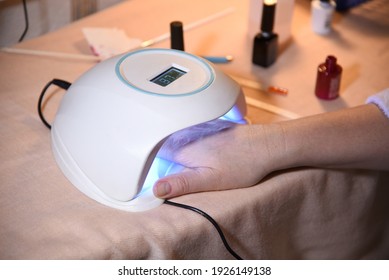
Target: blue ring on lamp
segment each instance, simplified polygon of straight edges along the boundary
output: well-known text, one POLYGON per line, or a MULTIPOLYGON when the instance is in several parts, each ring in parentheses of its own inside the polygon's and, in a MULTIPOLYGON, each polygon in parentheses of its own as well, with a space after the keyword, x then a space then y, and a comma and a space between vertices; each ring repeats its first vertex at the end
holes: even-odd
POLYGON ((147 49, 135 51, 127 54, 122 57, 116 64, 115 69, 116 74, 121 81, 128 86, 136 90, 147 94, 159 96, 172 97, 179 97, 191 95, 195 94, 204 90, 212 84, 214 80, 214 72, 211 66, 203 59, 192 54, 177 50, 173 49, 168 49, 156 48, 154 49, 147 49), (180 94, 176 94, 172 95, 170 94, 158 93, 147 91, 135 86, 127 81, 120 72, 120 67, 123 61, 129 56, 137 54, 141 52, 146 52, 149 51, 164 51, 175 52, 189 56, 197 60, 203 64, 209 71, 210 75, 210 79, 207 83, 196 90, 189 92, 180 94))

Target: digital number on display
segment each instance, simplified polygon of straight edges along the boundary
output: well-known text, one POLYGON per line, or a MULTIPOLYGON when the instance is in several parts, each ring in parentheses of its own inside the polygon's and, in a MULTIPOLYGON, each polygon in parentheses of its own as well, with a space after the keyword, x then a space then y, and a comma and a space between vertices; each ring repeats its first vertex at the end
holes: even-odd
POLYGON ((161 86, 165 87, 181 77, 182 76, 188 72, 186 72, 184 71, 175 67, 170 67, 170 68, 153 78, 150 81, 161 86))

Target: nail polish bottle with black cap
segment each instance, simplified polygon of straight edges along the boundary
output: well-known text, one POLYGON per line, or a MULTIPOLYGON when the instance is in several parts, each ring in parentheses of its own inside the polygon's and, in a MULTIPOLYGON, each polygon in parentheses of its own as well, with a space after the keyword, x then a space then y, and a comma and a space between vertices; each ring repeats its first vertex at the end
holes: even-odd
POLYGON ((252 62, 257 65, 265 67, 272 65, 275 61, 277 57, 278 47, 278 34, 273 32, 274 20, 276 8, 277 0, 264 0, 262 13, 261 28, 261 32, 256 35, 254 39, 253 51, 252 62))
POLYGON ((170 23, 170 29, 171 49, 181 50, 184 51, 184 41, 183 26, 182 22, 178 21, 174 21, 170 23))

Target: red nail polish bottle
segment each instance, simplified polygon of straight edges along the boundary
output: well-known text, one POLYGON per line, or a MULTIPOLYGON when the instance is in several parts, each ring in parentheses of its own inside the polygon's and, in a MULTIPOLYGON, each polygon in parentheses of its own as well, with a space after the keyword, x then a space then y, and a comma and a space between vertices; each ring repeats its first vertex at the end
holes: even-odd
POLYGON ((337 98, 339 95, 340 82, 341 78, 342 68, 341 66, 337 64, 337 58, 331 55, 326 57, 326 61, 318 66, 316 85, 315 92, 316 96, 321 99, 330 100, 337 98))

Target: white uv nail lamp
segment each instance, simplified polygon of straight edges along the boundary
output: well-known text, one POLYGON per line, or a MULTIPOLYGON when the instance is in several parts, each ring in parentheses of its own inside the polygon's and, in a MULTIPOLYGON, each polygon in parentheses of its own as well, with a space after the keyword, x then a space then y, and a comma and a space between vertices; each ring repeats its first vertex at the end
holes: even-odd
POLYGON ((171 163, 155 158, 158 150, 166 138, 176 131, 221 117, 234 122, 243 122, 246 109, 244 97, 238 84, 204 59, 181 51, 166 49, 143 49, 115 57, 100 63, 88 71, 72 84, 63 98, 52 126, 52 149, 59 167, 72 184, 89 197, 105 205, 127 211, 143 211, 159 206, 163 201, 153 195, 152 184, 171 167, 171 163))

